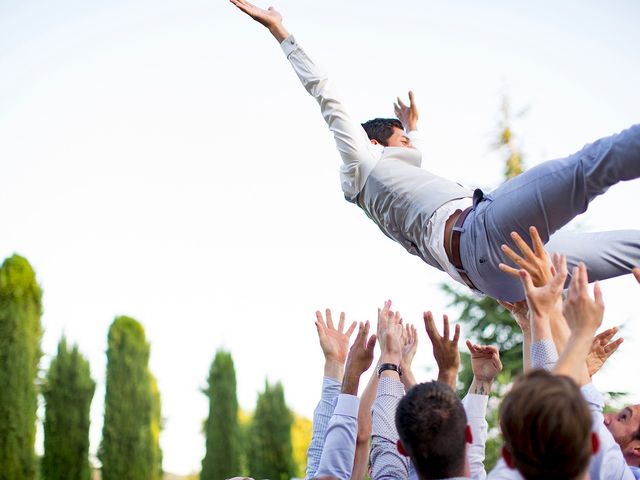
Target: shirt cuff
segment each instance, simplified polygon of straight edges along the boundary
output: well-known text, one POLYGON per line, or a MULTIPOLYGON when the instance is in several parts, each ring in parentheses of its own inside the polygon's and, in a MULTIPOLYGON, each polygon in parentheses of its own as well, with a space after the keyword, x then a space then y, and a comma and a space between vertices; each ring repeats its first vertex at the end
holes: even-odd
POLYGON ((289 35, 286 39, 281 42, 281 47, 286 57, 288 57, 297 47, 298 46, 294 36, 293 35, 289 35))
POLYGON ((486 414, 489 396, 487 395, 481 395, 468 393, 463 399, 462 402, 463 406, 468 418, 484 418, 486 414))
POLYGON ((377 392, 378 396, 383 395, 389 395, 394 397, 401 398, 404 394, 404 387, 401 381, 393 378, 387 377, 380 377, 378 385, 377 392))
POLYGON ((586 384, 581 387, 581 392, 584 398, 587 403, 596 407, 602 410, 604 407, 604 399, 602 395, 591 381, 590 383, 586 384))
POLYGON ((321 399, 325 400, 329 400, 333 401, 334 398, 339 395, 341 388, 341 382, 333 378, 325 376, 323 380, 321 399))
POLYGON ((342 415, 357 418, 358 414, 359 404, 359 398, 356 396, 348 394, 340 394, 338 398, 336 406, 334 411, 334 415, 342 415))
POLYGON ((531 362, 533 368, 541 368, 547 370, 551 370, 557 362, 558 358, 558 354, 554 343, 552 339, 544 339, 532 343, 531 348, 531 362))

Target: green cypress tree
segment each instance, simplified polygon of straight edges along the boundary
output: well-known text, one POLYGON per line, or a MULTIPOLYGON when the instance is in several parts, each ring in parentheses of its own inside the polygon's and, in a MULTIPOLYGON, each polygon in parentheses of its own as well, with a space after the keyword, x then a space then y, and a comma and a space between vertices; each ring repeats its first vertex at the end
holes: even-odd
POLYGON ((159 441, 162 428, 161 403, 161 399, 156 378, 149 372, 152 406, 150 433, 150 437, 152 457, 151 461, 152 471, 152 480, 162 480, 163 476, 162 462, 163 456, 159 441))
POLYGON ((241 454, 238 415, 238 403, 236 393, 236 379, 233 361, 230 353, 220 350, 216 354, 209 373, 208 386, 204 393, 209 397, 209 415, 205 425, 206 445, 206 453, 202 463, 201 480, 222 480, 239 475, 241 466, 240 458, 241 454))
POLYGON ((143 327, 133 318, 122 316, 115 319, 110 328, 108 338, 105 409, 102 442, 99 454, 102 465, 102 480, 148 480, 152 478, 154 457, 150 431, 152 419, 153 401, 148 363, 150 347, 146 340, 143 327))
POLYGON ((44 440, 44 452, 41 475, 44 480, 90 480, 91 470, 88 457, 89 447, 90 406, 95 390, 95 382, 91 379, 89 362, 82 356, 75 345, 69 350, 64 336, 58 346, 57 356, 52 360, 43 388, 43 394, 45 401, 44 440))
POLYGON ((249 445, 248 460, 250 472, 253 478, 268 478, 272 480, 290 480, 295 474, 295 465, 293 459, 291 435, 291 428, 293 421, 292 413, 285 404, 284 391, 282 384, 278 383, 272 386, 265 382, 265 391, 259 395, 256 407, 249 431, 249 445))
POLYGON ((33 480, 36 470, 36 463, 34 447, 36 426, 37 392, 36 382, 39 362, 41 356, 40 343, 42 336, 41 320, 42 306, 41 300, 42 292, 36 280, 35 273, 27 260, 21 256, 13 255, 5 260, 0 268, 0 480, 33 480))

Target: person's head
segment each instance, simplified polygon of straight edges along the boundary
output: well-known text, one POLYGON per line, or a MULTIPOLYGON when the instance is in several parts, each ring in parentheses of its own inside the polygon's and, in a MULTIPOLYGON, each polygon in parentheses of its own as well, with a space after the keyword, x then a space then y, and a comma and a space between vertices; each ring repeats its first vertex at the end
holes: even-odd
POLYGON ((500 407, 500 425, 504 438, 503 457, 508 466, 517 469, 527 480, 565 480, 581 478, 587 471, 591 455, 598 449, 599 443, 597 435, 592 433, 592 420, 588 406, 575 382, 568 377, 555 375, 543 370, 535 370, 517 379, 512 389, 504 398, 500 407))
POLYGON ((397 119, 376 118, 363 123, 362 126, 367 134, 372 143, 384 146, 407 147, 411 147, 411 143, 404 131, 402 123, 397 119))
POLYGON ((605 425, 619 445, 628 464, 634 466, 640 466, 640 404, 638 405, 632 405, 625 408, 618 412, 604 414, 604 420, 605 425))
POLYGON ((416 385, 402 398, 397 407, 395 421, 399 436, 398 449, 400 453, 411 458, 420 477, 426 479, 461 476, 465 475, 466 443, 471 441, 471 435, 467 425, 467 419, 461 401, 449 386, 438 382, 430 382, 416 385))

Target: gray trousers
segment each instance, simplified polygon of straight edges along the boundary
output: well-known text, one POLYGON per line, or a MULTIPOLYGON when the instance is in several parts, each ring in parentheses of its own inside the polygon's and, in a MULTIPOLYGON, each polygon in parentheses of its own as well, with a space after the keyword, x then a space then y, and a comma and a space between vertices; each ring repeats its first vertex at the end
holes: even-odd
MULTIPOLYGON (((618 134, 596 141, 569 157, 545 162, 508 181, 487 195, 477 189, 474 196, 474 207, 463 224, 460 245, 461 260, 467 274, 480 291, 495 298, 510 301, 523 300, 524 292, 519 280, 501 272, 498 267, 499 262, 510 263, 499 248, 504 243, 517 250, 510 236, 511 231, 517 231, 530 245, 529 226, 536 226, 548 252, 565 253, 570 270, 581 261, 586 264, 590 281, 601 280, 629 273, 633 267, 640 266, 640 230, 627 230, 589 233, 569 232, 556 232, 576 216, 586 211, 589 202, 618 182, 640 177, 640 123, 618 134)), ((635 216, 638 205, 620 205, 621 209, 635 216)))

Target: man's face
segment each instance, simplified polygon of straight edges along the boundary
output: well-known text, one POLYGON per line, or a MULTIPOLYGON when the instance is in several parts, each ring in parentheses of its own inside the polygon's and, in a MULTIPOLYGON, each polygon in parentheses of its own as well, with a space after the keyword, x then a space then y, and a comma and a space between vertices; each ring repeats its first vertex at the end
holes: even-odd
POLYGON ((640 404, 638 405, 632 405, 625 408, 618 412, 604 414, 604 421, 605 425, 621 448, 628 463, 634 465, 640 464, 640 440, 633 440, 633 438, 640 428, 640 404))
POLYGON ((387 142, 388 146, 393 147, 406 147, 413 148, 410 140, 402 129, 393 126, 393 134, 388 138, 387 142))

